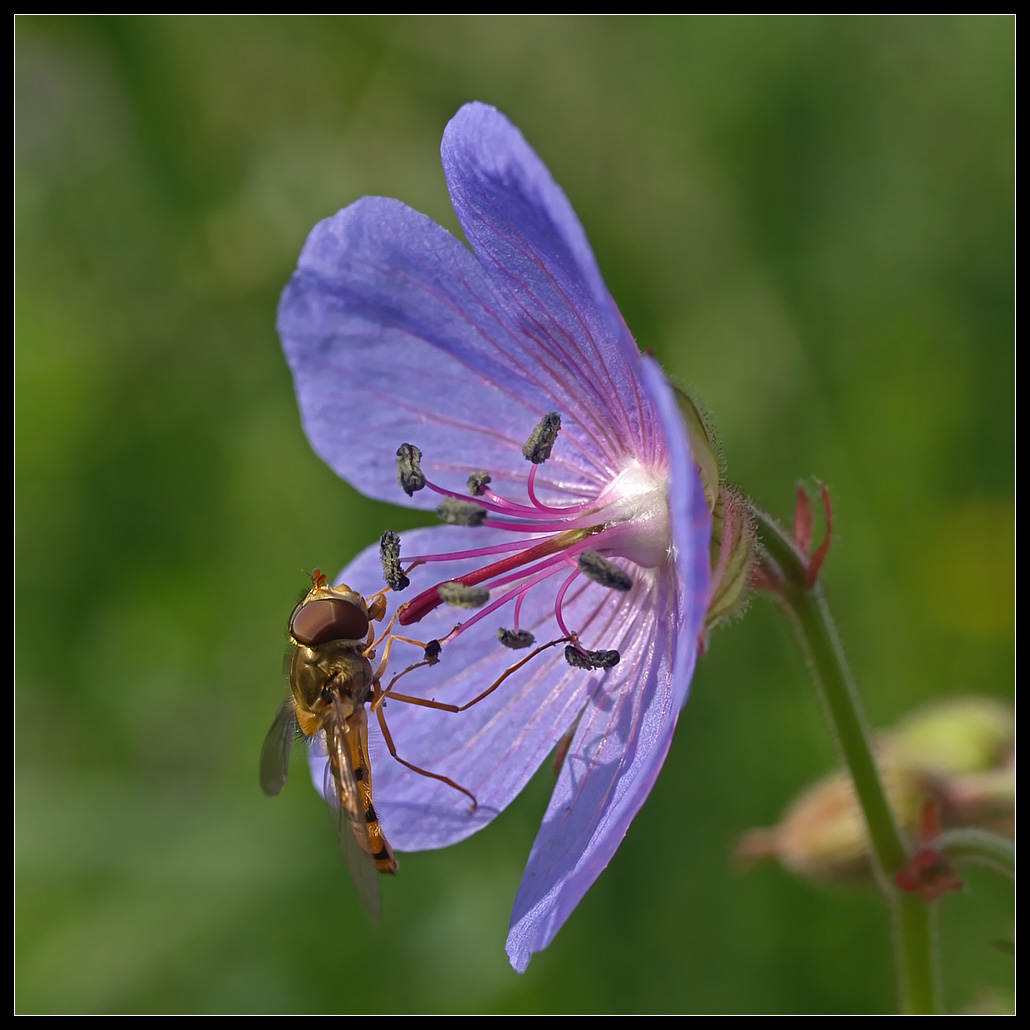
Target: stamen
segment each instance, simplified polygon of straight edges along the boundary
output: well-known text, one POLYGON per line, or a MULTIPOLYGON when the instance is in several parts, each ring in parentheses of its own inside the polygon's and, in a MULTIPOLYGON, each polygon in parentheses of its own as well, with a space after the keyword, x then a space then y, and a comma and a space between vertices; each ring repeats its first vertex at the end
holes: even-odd
POLYGON ((502 628, 497 631, 497 637, 500 641, 502 645, 511 649, 523 649, 532 646, 535 640, 533 634, 525 630, 510 630, 502 628))
MULTIPOLYGON (((535 500, 532 506, 516 504, 498 496, 488 489, 484 488, 481 501, 477 502, 489 511, 505 516, 504 520, 487 523, 501 528, 512 529, 519 531, 535 531, 539 532, 552 531, 555 525, 564 528, 573 516, 583 513, 596 512, 597 505, 592 503, 566 508, 557 508, 545 505, 535 500), (542 526, 539 522, 541 510, 556 518, 556 522, 542 526), (515 521, 511 518, 516 515, 522 515, 532 521, 515 521)), ((466 497, 451 490, 439 486, 423 477, 423 485, 444 497, 465 501, 466 497)), ((530 470, 530 480, 532 479, 536 466, 530 470)))
POLYGON ((632 579, 626 572, 595 551, 587 550, 580 553, 577 563, 579 570, 589 578, 605 587, 622 592, 628 591, 632 586, 632 579))
POLYGON ((566 593, 578 577, 579 573, 575 571, 565 581, 559 589, 556 595, 554 610, 556 621, 562 633, 567 636, 574 636, 565 624, 562 613, 562 607, 566 593))
POLYGON ((440 600, 452 607, 463 608, 480 608, 489 601, 490 594, 489 590, 484 588, 451 581, 439 584, 436 589, 440 600))
MULTIPOLYGON (((471 586, 528 564, 539 558, 562 552, 602 527, 593 527, 588 529, 576 529, 541 539, 524 550, 460 577, 458 581, 460 585, 471 586)), ((401 625, 407 626, 418 622, 437 606, 443 598, 436 587, 432 587, 398 609, 398 620, 401 625)))
POLYGON ((472 496, 483 496, 486 486, 491 482, 492 478, 485 470, 471 473, 467 480, 467 486, 472 496))
MULTIPOLYGON (((494 612, 510 603, 513 598, 518 599, 517 604, 537 585, 555 574, 555 561, 551 560, 526 570, 525 574, 535 573, 524 580, 521 576, 504 579, 505 584, 514 579, 521 580, 512 589, 503 592, 473 616, 456 626, 443 638, 445 642, 450 642, 460 634, 467 631, 494 612)), ((503 585, 498 583, 492 583, 491 587, 503 585)), ((496 592, 491 588, 491 597, 496 592)))
POLYGON ((514 624, 516 628, 515 631, 519 632, 518 628, 520 620, 522 606, 527 592, 518 593, 515 603, 514 612, 514 624))
MULTIPOLYGON (((492 510, 498 510, 511 516, 520 515, 533 519, 539 519, 541 510, 563 519, 570 520, 582 514, 595 512, 599 509, 596 500, 587 501, 580 504, 558 507, 546 504, 537 500, 531 505, 526 505, 504 499, 487 488, 483 494, 487 501, 499 506, 492 510)), ((537 466, 533 465, 530 471, 530 479, 534 479, 537 466)), ((530 490, 531 495, 535 492, 530 490)))
MULTIPOLYGON (((535 520, 531 518, 526 520, 488 518, 483 524, 489 528, 494 528, 522 534, 541 533, 559 533, 577 525, 588 525, 588 521, 584 518, 577 521, 558 519, 551 521, 543 521, 538 514, 535 520)), ((589 532, 599 532, 604 528, 603 524, 596 523, 590 527, 589 532)))
POLYGON ((536 511, 555 511, 537 497, 535 489, 535 481, 538 464, 533 464, 527 479, 527 493, 532 504, 536 511))
MULTIPOLYGON (((659 473, 631 460, 599 494, 565 505, 544 502, 535 492, 539 466, 550 457, 562 422, 559 414, 553 411, 543 417, 521 450, 531 465, 524 482, 528 498, 516 502, 490 490, 491 476, 485 469, 468 473, 467 496, 426 479, 421 470, 419 449, 407 443, 398 450, 398 479, 408 492, 427 486, 442 498, 436 514, 450 525, 491 527, 521 538, 450 553, 419 555, 409 567, 422 563, 486 560, 486 564, 429 587, 398 608, 394 617, 398 627, 416 624, 441 605, 476 610, 441 637, 444 646, 489 618, 495 628, 496 611, 513 605, 513 622, 496 632, 500 646, 515 650, 532 649, 535 635, 519 625, 526 597, 534 590, 554 590, 553 618, 561 635, 553 644, 572 641, 565 658, 572 667, 602 671, 620 663, 619 650, 588 651, 580 642, 579 632, 591 627, 568 626, 563 607, 568 596, 577 596, 592 583, 620 593, 631 591, 636 578, 623 567, 631 562, 647 569, 667 561, 669 544, 663 512, 667 501, 659 473)), ((384 556, 384 576, 392 570, 384 556)))
POLYGON ((524 540, 511 540, 487 547, 449 553, 416 555, 411 561, 421 564, 435 562, 473 559, 522 550, 525 546, 524 540))
POLYGON ((396 451, 398 481, 408 496, 425 487, 426 479, 420 467, 421 451, 413 445, 404 443, 396 451))
POLYGON ((558 413, 552 412, 545 415, 533 431, 522 449, 523 456, 534 464, 540 464, 549 458, 561 424, 561 419, 558 413))
POLYGON ((487 510, 476 502, 452 497, 445 497, 436 510, 437 515, 443 521, 451 525, 470 526, 478 526, 482 525, 487 515, 487 510))
POLYGON ((386 531, 381 535, 380 546, 380 557, 384 579, 387 585, 394 591, 401 591, 411 584, 401 568, 400 559, 400 550, 401 540, 398 533, 391 531, 386 531))
MULTIPOLYGON (((492 477, 485 471, 473 472, 465 482, 472 496, 482 498, 477 503, 489 512, 501 515, 503 519, 487 521, 484 525, 519 532, 560 532, 580 516, 587 517, 598 510, 597 502, 591 501, 576 505, 557 507, 544 503, 536 496, 534 483, 538 465, 532 464, 527 483, 530 505, 522 504, 500 497, 487 487, 492 477), (551 517, 551 521, 543 524, 541 512, 551 517)), ((426 486, 443 497, 468 502, 465 496, 430 481, 423 474, 420 466, 421 452, 415 445, 405 444, 397 451, 398 479, 409 494, 426 486)), ((543 461, 550 453, 557 431, 553 424, 549 428, 554 431, 547 437, 547 416, 537 427, 524 448, 524 453, 535 453, 539 461, 543 461)), ((554 416, 560 426, 559 416, 554 416)))
POLYGON ((595 669, 610 669, 619 663, 621 656, 619 650, 609 650, 587 651, 572 645, 567 645, 564 652, 567 663, 572 667, 590 670, 595 669))

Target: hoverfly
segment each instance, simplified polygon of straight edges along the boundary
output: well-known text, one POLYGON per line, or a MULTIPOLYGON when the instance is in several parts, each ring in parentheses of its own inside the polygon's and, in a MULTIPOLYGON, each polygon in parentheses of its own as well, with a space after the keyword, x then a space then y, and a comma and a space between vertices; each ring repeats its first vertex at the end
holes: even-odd
MULTIPOLYGON (((444 776, 418 768, 397 755, 383 714, 381 681, 391 645, 398 640, 425 647, 421 642, 388 634, 389 626, 377 641, 373 624, 385 618, 386 590, 366 598, 346 585, 328 587, 326 578, 317 568, 312 575, 312 588, 291 613, 288 626, 290 635, 289 678, 291 693, 281 705, 263 744, 260 763, 260 781, 265 794, 277 795, 287 779, 291 747, 298 728, 309 740, 323 734, 328 759, 323 794, 329 805, 346 865, 372 918, 379 919, 379 894, 376 873, 395 873, 397 862, 381 827, 373 805, 366 705, 372 704, 391 755, 413 771, 442 781, 476 800, 468 791, 444 776), (375 647, 385 639, 386 645, 383 661, 374 669, 375 647)), ((428 647, 426 660, 410 668, 436 660, 428 647)), ((404 698, 411 703, 420 703, 420 699, 404 698)))

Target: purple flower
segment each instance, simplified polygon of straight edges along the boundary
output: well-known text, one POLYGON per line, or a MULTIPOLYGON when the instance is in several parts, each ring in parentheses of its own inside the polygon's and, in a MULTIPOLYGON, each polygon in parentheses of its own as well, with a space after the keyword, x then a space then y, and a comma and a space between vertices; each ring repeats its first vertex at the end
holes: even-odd
MULTIPOLYGON (((496 109, 474 102, 462 108, 444 131, 442 157, 452 203, 472 250, 424 216, 391 199, 365 197, 313 228, 280 304, 278 326, 293 374, 305 429, 316 452, 340 475, 372 498, 401 501, 395 453, 402 443, 418 448, 427 485, 406 502, 460 523, 403 533, 402 562, 423 557, 405 594, 390 593, 391 608, 408 603, 395 633, 444 642, 439 664, 416 669, 399 681, 395 691, 464 706, 540 645, 551 643, 505 679, 488 697, 459 714, 400 703, 388 705, 391 733, 402 758, 461 783, 479 800, 472 813, 466 797, 440 781, 415 774, 386 756, 375 759, 376 802, 383 827, 395 848, 408 851, 448 846, 480 829, 509 804, 560 741, 572 737, 515 900, 507 949, 514 968, 524 971, 533 952, 544 949, 611 858, 658 776, 692 677, 709 594, 709 548, 712 519, 675 395, 653 358, 641 355, 600 275, 585 234, 564 194, 517 130, 496 109), (440 600, 439 583, 457 583, 443 591, 451 601, 479 608, 460 612, 440 600), (528 439, 541 422, 544 439, 528 439)), ((345 569, 340 579, 370 594, 382 583, 378 549, 372 547, 345 569)), ((385 679, 422 657, 410 645, 395 641, 385 679)), ((409 469, 406 489, 421 485, 409 469)))

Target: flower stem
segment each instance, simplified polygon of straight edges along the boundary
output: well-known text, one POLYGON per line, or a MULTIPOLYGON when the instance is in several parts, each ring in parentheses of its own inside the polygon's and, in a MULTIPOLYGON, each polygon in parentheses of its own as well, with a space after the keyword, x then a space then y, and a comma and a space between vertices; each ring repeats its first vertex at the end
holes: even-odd
POLYGON ((819 582, 807 585, 809 562, 789 534, 770 516, 754 508, 760 539, 760 572, 776 584, 775 594, 804 652, 812 676, 821 695, 846 764, 853 779, 855 793, 867 823, 875 876, 892 912, 896 943, 901 1007, 903 1012, 928 1014, 938 1012, 931 905, 919 897, 896 890, 892 877, 909 862, 909 848, 889 807, 871 747, 870 737, 856 687, 819 582))
POLYGON ((936 903, 927 901, 915 894, 898 891, 891 885, 885 890, 892 912, 896 941, 901 1006, 903 1014, 939 1014, 940 1008, 937 980, 936 931, 936 903))

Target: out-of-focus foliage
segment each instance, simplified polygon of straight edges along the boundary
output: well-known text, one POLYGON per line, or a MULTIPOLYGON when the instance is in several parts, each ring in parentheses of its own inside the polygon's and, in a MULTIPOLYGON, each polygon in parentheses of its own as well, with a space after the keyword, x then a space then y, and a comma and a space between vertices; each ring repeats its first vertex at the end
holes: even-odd
MULTIPOLYGON (((369 926, 337 852, 332 827, 300 764, 274 803, 257 789, 257 753, 282 693, 286 618, 314 565, 336 569, 383 530, 416 524, 417 515, 364 501, 313 457, 302 433, 274 327, 276 301, 313 222, 366 193, 396 196, 453 228, 437 152, 444 123, 469 98, 495 103, 520 127, 571 197, 633 333, 714 411, 733 479, 766 507, 790 514, 796 477, 818 475, 832 486, 837 535, 823 576, 874 724, 884 726, 933 698, 974 691, 1010 699, 1013 681, 1013 214, 1014 24, 1011 19, 377 18, 314 19, 19 18, 16 23, 16 1006, 21 1012, 883 1011, 894 1005, 886 914, 874 895, 812 887, 771 864, 740 877, 728 857, 740 829, 773 822, 787 801, 833 762, 832 745, 797 655, 770 605, 757 600, 744 622, 714 633, 662 777, 611 866, 548 951, 518 978, 502 950, 511 902, 553 779, 547 768, 487 832, 446 852, 402 856, 399 877, 384 884, 384 921, 369 926)), ((973 869, 968 892, 940 903, 948 1007, 991 1006, 1011 994, 1011 888, 973 869)), ((354 446, 397 446, 370 436, 354 446)))

